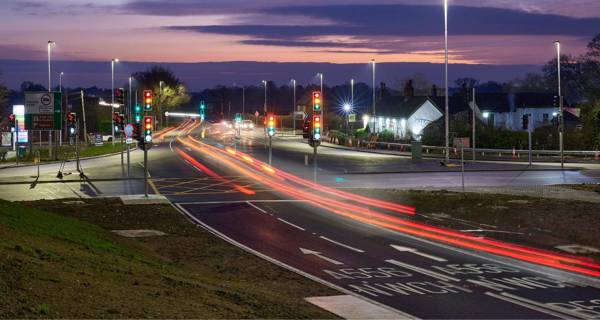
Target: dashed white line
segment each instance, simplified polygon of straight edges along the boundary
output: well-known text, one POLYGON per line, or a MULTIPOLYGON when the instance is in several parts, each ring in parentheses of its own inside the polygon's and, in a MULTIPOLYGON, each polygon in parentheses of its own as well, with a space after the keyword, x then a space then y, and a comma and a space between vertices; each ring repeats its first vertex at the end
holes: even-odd
POLYGON ((384 261, 419 273, 438 279, 444 281, 451 281, 460 282, 460 279, 459 279, 441 274, 433 271, 421 268, 420 267, 405 263, 396 260, 390 259, 384 261))
POLYGON ((366 251, 359 249, 344 244, 328 238, 324 236, 320 236, 319 238, 335 244, 339 246, 343 247, 356 252, 363 253, 366 251))
POLYGON ((303 228, 290 222, 280 218, 278 218, 276 219, 291 226, 302 231, 306 231, 307 230, 303 228))
POLYGON ((265 213, 266 215, 267 211, 255 205, 249 201, 246 201, 247 204, 263 213, 265 213))

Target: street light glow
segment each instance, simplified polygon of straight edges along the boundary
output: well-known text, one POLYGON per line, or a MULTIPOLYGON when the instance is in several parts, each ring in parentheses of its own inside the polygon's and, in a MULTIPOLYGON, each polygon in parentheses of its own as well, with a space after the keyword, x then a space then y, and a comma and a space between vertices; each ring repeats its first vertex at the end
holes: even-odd
POLYGON ((349 112, 351 109, 351 105, 349 103, 345 103, 343 106, 343 110, 346 112, 349 112))

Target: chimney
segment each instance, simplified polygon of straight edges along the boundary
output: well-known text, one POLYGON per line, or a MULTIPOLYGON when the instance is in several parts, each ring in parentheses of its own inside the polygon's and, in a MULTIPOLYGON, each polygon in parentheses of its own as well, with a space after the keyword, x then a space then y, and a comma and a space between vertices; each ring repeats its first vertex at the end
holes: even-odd
POLYGON ((409 80, 405 85, 404 90, 404 96, 407 97, 413 97, 414 95, 414 93, 413 80, 409 80))

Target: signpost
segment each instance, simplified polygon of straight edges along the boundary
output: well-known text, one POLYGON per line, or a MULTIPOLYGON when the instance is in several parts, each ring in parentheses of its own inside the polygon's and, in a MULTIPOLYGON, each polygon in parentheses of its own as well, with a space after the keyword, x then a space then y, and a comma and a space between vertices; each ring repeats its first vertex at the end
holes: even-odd
POLYGON ((133 142, 134 128, 133 124, 128 124, 124 127, 124 131, 126 138, 127 159, 127 175, 129 178, 130 174, 130 144, 133 142))
POLYGON ((62 130, 62 94, 59 92, 26 92, 25 95, 24 118, 25 130, 30 130, 49 131, 49 155, 52 156, 52 131, 62 130))

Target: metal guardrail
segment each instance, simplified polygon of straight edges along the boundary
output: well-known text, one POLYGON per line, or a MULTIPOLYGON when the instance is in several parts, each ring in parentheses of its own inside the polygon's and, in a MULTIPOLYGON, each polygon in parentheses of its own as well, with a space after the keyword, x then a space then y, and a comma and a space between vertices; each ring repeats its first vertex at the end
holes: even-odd
MULTIPOLYGON (((411 144, 402 143, 380 142, 372 142, 360 139, 358 149, 373 149, 395 151, 410 153, 412 146, 411 144)), ((525 149, 502 149, 480 148, 474 148, 475 152, 484 156, 488 154, 492 155, 496 154, 500 157, 503 155, 514 155, 516 156, 529 154, 529 150, 525 149)), ((600 151, 570 150, 564 150, 565 155, 575 156, 592 157, 600 159, 600 151)), ((560 150, 534 150, 531 151, 534 156, 560 156, 560 150)), ((424 153, 428 154, 432 151, 440 151, 439 154, 444 154, 446 148, 441 146, 433 146, 423 145, 422 148, 424 153)), ((451 153, 459 154, 460 148, 450 147, 451 153)), ((464 148, 464 152, 473 153, 473 148, 464 148)))

